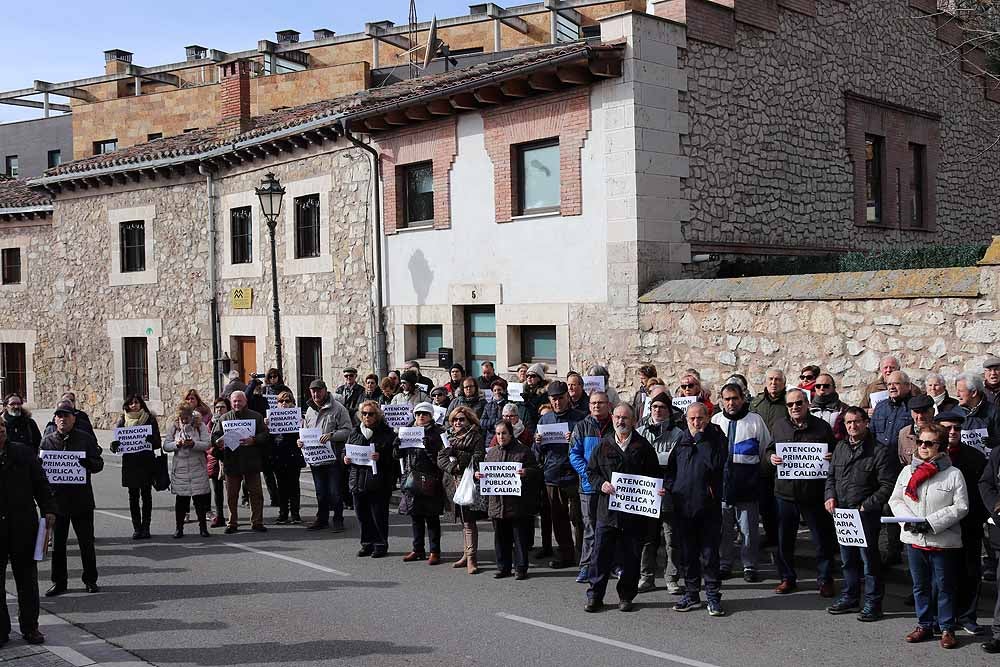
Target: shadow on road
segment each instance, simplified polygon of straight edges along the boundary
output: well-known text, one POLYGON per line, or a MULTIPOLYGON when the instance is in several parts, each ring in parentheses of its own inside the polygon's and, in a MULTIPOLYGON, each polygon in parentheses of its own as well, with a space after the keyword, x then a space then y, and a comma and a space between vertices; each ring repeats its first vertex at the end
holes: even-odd
POLYGON ((374 655, 394 656, 431 654, 434 648, 422 646, 403 646, 389 642, 358 640, 319 640, 292 644, 269 642, 230 644, 209 648, 196 648, 147 649, 142 651, 142 658, 155 664, 186 663, 208 666, 221 665, 241 665, 247 663, 262 664, 284 664, 307 661, 325 662, 374 655))

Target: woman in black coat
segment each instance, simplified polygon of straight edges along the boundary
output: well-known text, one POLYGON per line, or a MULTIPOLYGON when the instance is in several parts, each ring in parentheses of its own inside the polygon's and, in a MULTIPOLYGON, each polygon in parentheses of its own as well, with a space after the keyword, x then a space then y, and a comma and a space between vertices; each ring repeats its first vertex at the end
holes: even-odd
POLYGON ((13 391, 4 398, 3 422, 6 428, 8 442, 19 443, 30 446, 37 452, 41 441, 41 433, 30 412, 23 407, 23 397, 13 391))
POLYGON ((358 409, 359 426, 355 427, 339 454, 349 468, 348 487, 354 499, 355 511, 361 526, 361 548, 357 554, 358 557, 383 558, 388 552, 389 504, 394 485, 396 468, 393 453, 396 436, 394 431, 385 423, 383 414, 376 400, 363 400, 358 409), (346 445, 372 447, 371 459, 375 465, 360 465, 352 461, 346 450, 346 445))
POLYGON ((442 435, 445 431, 433 421, 433 406, 427 402, 416 405, 414 411, 414 425, 424 429, 423 448, 405 447, 397 437, 394 443, 394 457, 402 460, 404 477, 401 486, 400 514, 410 516, 413 536, 413 550, 402 558, 407 562, 428 559, 429 566, 440 563, 441 516, 444 510, 445 499, 444 490, 441 482, 442 474, 437 465, 437 455, 443 446, 442 435), (425 530, 428 538, 429 554, 425 550, 425 530))
MULTIPOLYGON (((156 472, 156 457, 155 450, 161 449, 161 439, 156 418, 150 411, 142 398, 137 395, 131 395, 123 402, 123 414, 116 423, 117 428, 151 425, 151 434, 146 437, 151 449, 122 455, 122 487, 128 488, 130 512, 134 529, 133 539, 147 539, 151 537, 149 530, 152 510, 152 487, 156 472)), ((116 454, 120 448, 117 438, 111 443, 111 452, 116 454)))
MULTIPOLYGON (((276 524, 301 523, 300 510, 301 491, 300 486, 300 473, 306 464, 298 444, 299 432, 273 435, 273 446, 270 451, 270 465, 275 475, 279 514, 276 524)), ((295 401, 291 391, 280 391, 277 396, 277 404, 279 408, 295 408, 295 401)))

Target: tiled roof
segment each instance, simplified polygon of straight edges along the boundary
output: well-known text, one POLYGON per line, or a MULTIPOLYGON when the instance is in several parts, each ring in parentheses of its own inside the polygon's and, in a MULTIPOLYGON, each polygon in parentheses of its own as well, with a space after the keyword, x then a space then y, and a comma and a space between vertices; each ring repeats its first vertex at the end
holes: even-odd
POLYGON ((600 51, 620 50, 620 45, 598 45, 576 42, 519 53, 503 59, 432 75, 406 80, 384 87, 367 89, 345 96, 275 111, 255 118, 253 129, 238 136, 227 135, 218 125, 121 149, 111 153, 68 162, 47 171, 45 176, 59 176, 118 166, 123 166, 198 154, 235 143, 250 140, 324 118, 337 119, 344 115, 363 114, 386 106, 398 104, 438 92, 444 93, 453 88, 466 86, 544 64, 600 51))
POLYGON ((17 179, 11 179, 0 175, 0 214, 5 209, 27 208, 51 205, 51 200, 47 196, 29 188, 25 180, 17 179))

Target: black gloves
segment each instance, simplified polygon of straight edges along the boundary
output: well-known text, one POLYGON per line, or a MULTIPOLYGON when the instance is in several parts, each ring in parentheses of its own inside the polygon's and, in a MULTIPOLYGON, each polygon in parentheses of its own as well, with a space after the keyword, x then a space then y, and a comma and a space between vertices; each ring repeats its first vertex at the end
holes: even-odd
POLYGON ((918 523, 903 523, 903 530, 916 534, 924 534, 932 532, 932 526, 926 521, 922 521, 918 523))

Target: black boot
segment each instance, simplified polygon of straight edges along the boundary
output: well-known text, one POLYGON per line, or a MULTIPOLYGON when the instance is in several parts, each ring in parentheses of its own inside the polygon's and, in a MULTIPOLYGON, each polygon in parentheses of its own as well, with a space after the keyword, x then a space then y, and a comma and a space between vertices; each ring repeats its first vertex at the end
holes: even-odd
POLYGON ((151 502, 147 504, 144 502, 141 511, 141 537, 144 539, 148 539, 151 537, 150 532, 152 509, 152 504, 151 502))
POLYGON ((185 511, 177 509, 175 512, 175 520, 176 530, 173 536, 176 539, 183 538, 184 534, 185 511))
POLYGON ((198 517, 199 531, 201 537, 210 537, 211 535, 208 530, 207 523, 207 517, 203 515, 198 517))

